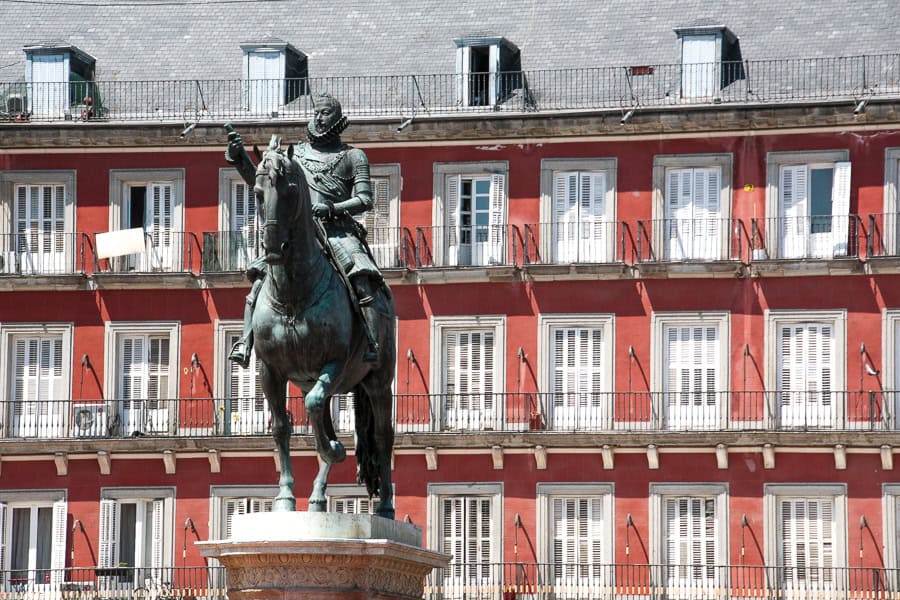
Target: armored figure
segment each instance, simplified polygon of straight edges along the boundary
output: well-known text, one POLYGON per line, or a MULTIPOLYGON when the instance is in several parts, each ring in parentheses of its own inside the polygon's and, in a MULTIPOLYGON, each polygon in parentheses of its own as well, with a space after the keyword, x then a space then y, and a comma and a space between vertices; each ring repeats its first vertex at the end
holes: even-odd
MULTIPOLYGON (((349 283, 358 303, 368 342, 364 360, 375 363, 378 358, 378 346, 373 328, 375 323, 374 293, 384 282, 365 242, 366 229, 352 217, 373 209, 373 199, 367 158, 363 150, 341 143, 340 135, 349 124, 347 117, 343 115, 340 103, 330 95, 322 94, 314 99, 315 113, 307 128, 307 142, 295 145, 294 159, 299 161, 308 185, 313 213, 323 225, 335 264, 349 283)), ((263 256, 248 265, 247 277, 253 283, 246 302, 242 335, 231 351, 229 359, 247 368, 253 343, 251 316, 268 267, 263 256)), ((249 186, 255 185, 256 168, 245 150, 240 135, 231 130, 225 160, 234 165, 249 186)))

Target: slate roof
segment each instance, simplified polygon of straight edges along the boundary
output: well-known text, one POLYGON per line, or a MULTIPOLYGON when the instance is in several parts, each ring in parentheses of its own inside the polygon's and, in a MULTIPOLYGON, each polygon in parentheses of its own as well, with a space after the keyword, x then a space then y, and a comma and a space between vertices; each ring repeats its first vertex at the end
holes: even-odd
POLYGON ((239 79, 242 41, 271 36, 291 44, 309 57, 309 76, 451 73, 455 70, 454 39, 490 33, 503 36, 521 50, 521 65, 526 70, 597 66, 673 63, 678 61, 675 27, 703 23, 723 24, 738 36, 744 60, 893 53, 900 53, 900 3, 896 0, 806 0, 529 0, 335 0, 331 2, 297 0, 82 0, 0 0, 0 81, 22 81, 25 73, 23 47, 47 40, 62 40, 95 57, 98 80, 193 79, 239 79))

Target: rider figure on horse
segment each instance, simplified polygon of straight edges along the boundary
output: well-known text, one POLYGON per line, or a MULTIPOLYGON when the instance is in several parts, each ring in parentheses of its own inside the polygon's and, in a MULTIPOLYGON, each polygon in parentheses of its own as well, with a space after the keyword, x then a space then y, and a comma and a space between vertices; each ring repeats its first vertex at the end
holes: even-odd
MULTIPOLYGON (((379 350, 375 330, 377 316, 373 305, 375 292, 383 283, 382 275, 372 258, 365 241, 366 231, 353 217, 372 209, 374 202, 371 187, 368 161, 364 152, 341 142, 340 135, 349 124, 347 117, 343 115, 340 103, 329 94, 321 94, 314 99, 315 114, 307 126, 307 142, 295 146, 294 158, 299 161, 309 188, 312 211, 324 227, 336 265, 350 283, 359 306, 368 344, 364 360, 377 363, 379 350)), ((247 269, 247 277, 253 283, 246 302, 242 335, 231 350, 228 358, 246 368, 249 364, 253 342, 251 317, 268 268, 263 256, 252 261, 247 269)), ((245 149, 239 134, 233 131, 228 134, 226 161, 233 164, 250 187, 255 184, 256 169, 245 149)))

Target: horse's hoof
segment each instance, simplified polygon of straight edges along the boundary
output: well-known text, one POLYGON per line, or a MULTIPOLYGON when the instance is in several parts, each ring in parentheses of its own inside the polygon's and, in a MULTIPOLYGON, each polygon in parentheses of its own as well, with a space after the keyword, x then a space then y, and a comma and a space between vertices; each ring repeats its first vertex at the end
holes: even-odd
POLYGON ((389 508, 381 509, 380 508, 376 510, 376 515, 380 517, 392 520, 396 519, 395 518, 395 511, 393 507, 389 508))
POLYGON ((308 512, 326 512, 327 505, 327 501, 323 499, 310 499, 309 502, 308 512))
POLYGON ((323 454, 323 459, 330 464, 342 462, 346 459, 346 450, 343 444, 337 440, 331 440, 329 443, 329 449, 323 454))
POLYGON ((296 500, 292 497, 283 497, 279 496, 274 499, 272 511, 275 512, 294 512, 296 509, 296 500))

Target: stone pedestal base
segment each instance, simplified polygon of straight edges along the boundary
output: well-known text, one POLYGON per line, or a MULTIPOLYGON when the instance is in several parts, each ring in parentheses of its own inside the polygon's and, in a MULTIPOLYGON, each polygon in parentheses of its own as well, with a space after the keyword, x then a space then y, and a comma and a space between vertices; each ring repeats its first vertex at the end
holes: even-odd
POLYGON ((225 566, 229 600, 421 600, 425 576, 433 569, 447 565, 448 556, 421 548, 421 529, 415 526, 368 515, 293 512, 289 513, 261 513, 237 516, 232 524, 233 540, 197 543, 203 556, 217 559, 225 566))

